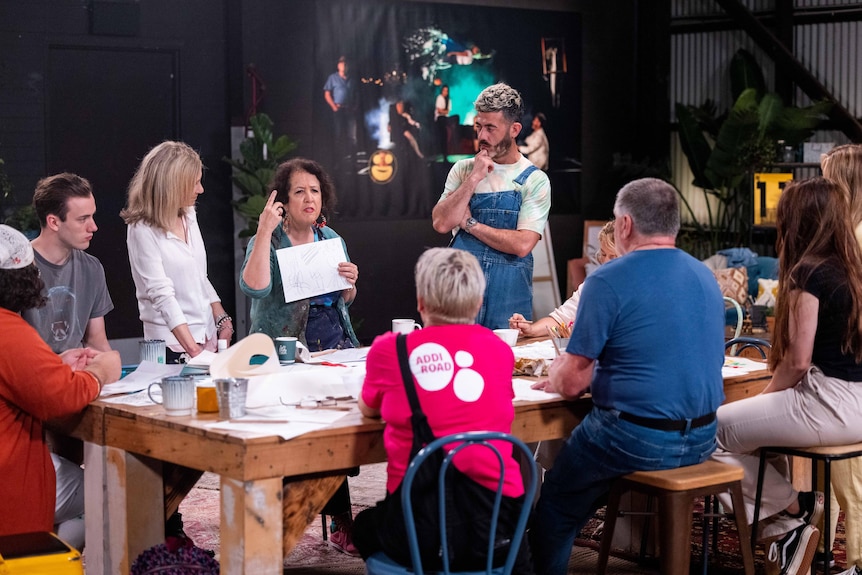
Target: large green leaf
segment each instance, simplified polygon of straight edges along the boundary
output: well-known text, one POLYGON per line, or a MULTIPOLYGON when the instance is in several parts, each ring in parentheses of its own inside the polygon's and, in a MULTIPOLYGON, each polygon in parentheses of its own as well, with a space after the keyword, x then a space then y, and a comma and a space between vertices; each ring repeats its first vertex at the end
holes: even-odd
POLYGON ((276 140, 272 145, 270 152, 270 156, 273 161, 278 162, 297 147, 297 143, 283 135, 276 140))
POLYGON ((706 138, 689 106, 677 103, 676 111, 679 127, 679 137, 683 151, 688 159, 691 170, 694 176, 694 185, 706 189, 714 188, 715 186, 706 174, 705 169, 712 151, 706 138))
POLYGON ((269 182, 261 180, 256 173, 252 174, 245 171, 240 172, 235 172, 232 179, 237 186, 242 191, 244 195, 253 197, 256 196, 262 196, 266 194, 266 184, 269 182))
POLYGON ((751 88, 755 89, 757 96, 763 95, 766 91, 766 83, 761 68, 751 53, 743 49, 739 49, 732 58, 730 66, 730 76, 732 96, 735 102, 744 91, 751 88))
POLYGON ((786 107, 781 114, 775 121, 771 134, 777 139, 783 139, 790 146, 795 146, 807 140, 813 135, 815 130, 826 118, 833 105, 830 101, 822 101, 805 108, 786 107))
POLYGON ((776 124, 784 109, 783 103, 780 97, 774 93, 770 93, 763 96, 759 104, 758 109, 759 122, 758 123, 758 136, 762 138, 773 131, 776 124))
POLYGON ((257 220, 266 205, 267 199, 261 196, 252 196, 244 200, 237 202, 236 207, 238 212, 247 218, 257 220))
POLYGON ((705 170, 707 177, 719 187, 734 188, 741 182, 748 168, 744 162, 744 153, 746 148, 752 141, 756 141, 759 123, 757 94, 755 89, 749 88, 742 93, 735 103, 719 132, 713 151, 707 163, 705 170))

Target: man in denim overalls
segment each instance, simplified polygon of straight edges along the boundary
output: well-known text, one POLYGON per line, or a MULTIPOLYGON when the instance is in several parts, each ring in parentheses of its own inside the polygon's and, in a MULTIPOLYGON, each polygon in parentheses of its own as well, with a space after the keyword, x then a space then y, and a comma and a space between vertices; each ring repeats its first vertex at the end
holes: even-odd
POLYGON ((547 219, 551 201, 550 183, 547 176, 520 153, 514 141, 522 127, 523 102, 519 93, 508 85, 500 83, 484 89, 474 103, 477 114, 474 121, 480 152, 473 158, 459 161, 450 170, 443 193, 432 213, 434 229, 441 233, 456 232, 451 246, 474 254, 482 266, 486 279, 486 291, 476 322, 491 329, 508 328, 508 319, 515 311, 532 320, 532 288, 533 260, 531 252, 541 237, 547 219))

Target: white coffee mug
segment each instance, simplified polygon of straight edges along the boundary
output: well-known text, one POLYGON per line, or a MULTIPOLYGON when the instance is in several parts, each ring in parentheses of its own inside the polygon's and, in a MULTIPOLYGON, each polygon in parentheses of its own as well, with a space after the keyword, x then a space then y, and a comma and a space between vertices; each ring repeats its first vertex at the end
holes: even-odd
POLYGON ((151 383, 148 387, 148 396, 155 403, 162 404, 167 415, 172 416, 180 416, 191 415, 194 406, 195 396, 195 384, 194 379, 190 376, 171 376, 163 378, 161 381, 151 383), (153 386, 159 386, 161 389, 161 401, 159 401, 153 396, 152 391, 153 386))
POLYGON ((409 334, 416 329, 421 329, 421 326, 412 319, 392 319, 392 332, 399 333, 409 334))

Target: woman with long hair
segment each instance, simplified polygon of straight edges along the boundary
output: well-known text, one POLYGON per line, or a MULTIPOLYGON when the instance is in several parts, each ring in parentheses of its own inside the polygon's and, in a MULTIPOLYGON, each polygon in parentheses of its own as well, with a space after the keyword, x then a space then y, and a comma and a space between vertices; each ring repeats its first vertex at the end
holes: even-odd
MULTIPOLYGON (((712 458, 744 467, 743 493, 750 518, 752 514, 759 460, 758 448, 765 446, 826 446, 862 442, 862 427, 856 424, 862 409, 862 310, 862 270, 859 250, 848 214, 848 198, 844 190, 835 183, 820 177, 789 184, 782 194, 777 211, 777 246, 779 258, 779 286, 776 301, 776 324, 769 364, 773 376, 761 395, 724 405, 718 409, 717 449, 712 458)), ((767 551, 767 559, 775 562, 779 573, 805 573, 809 569, 819 538, 818 523, 823 511, 823 493, 795 491, 788 478, 786 457, 771 458, 765 472, 760 514, 768 519, 763 525, 762 538, 778 537, 767 551)))
POLYGON ((233 332, 232 320, 223 308, 219 297, 208 278, 206 253, 196 216, 195 205, 198 195, 203 194, 201 158, 191 147, 181 142, 165 141, 150 150, 143 159, 129 185, 127 204, 120 214, 127 225, 127 245, 145 339, 164 339, 170 351, 168 360, 176 360, 184 353, 191 357, 199 355, 203 350, 216 351, 218 339, 230 339, 233 332))
MULTIPOLYGON (((840 509, 844 511, 846 565, 848 569, 840 575, 852 575, 862 572, 862 525, 859 520, 862 515, 862 460, 854 458, 833 462, 831 477, 832 490, 831 517, 826 519, 831 523, 830 533, 835 534, 840 509)), ((834 148, 822 156, 821 165, 823 176, 839 184, 847 194, 850 206, 850 217, 857 243, 862 247, 862 144, 846 144, 834 148)), ((821 542, 820 551, 831 554, 832 542, 821 542)))

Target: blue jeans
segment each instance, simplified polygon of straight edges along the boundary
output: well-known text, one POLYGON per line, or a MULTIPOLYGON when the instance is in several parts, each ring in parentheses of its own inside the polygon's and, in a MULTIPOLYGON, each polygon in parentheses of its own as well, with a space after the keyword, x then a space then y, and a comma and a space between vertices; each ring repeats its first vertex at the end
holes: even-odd
POLYGON ((716 422, 686 432, 653 430, 621 419, 617 410, 605 410, 594 407, 566 441, 551 470, 546 474, 536 509, 530 542, 537 575, 565 575, 575 537, 604 500, 614 479, 634 471, 666 469, 704 462, 715 449, 716 422))

